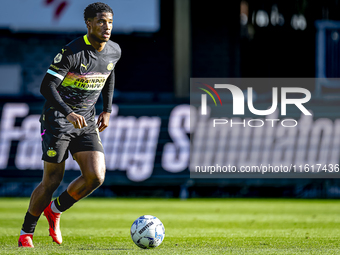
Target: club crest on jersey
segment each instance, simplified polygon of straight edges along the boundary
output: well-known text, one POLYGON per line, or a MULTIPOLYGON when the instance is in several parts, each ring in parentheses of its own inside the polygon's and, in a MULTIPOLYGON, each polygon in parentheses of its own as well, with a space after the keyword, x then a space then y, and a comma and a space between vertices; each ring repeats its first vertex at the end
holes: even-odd
POLYGON ((114 66, 113 63, 109 63, 107 66, 107 70, 111 71, 112 70, 114 66))
POLYGON ((50 157, 54 157, 58 154, 57 153, 55 150, 51 149, 50 148, 47 152, 47 155, 50 157))
POLYGON ((59 53, 55 56, 54 61, 55 64, 60 62, 62 58, 62 54, 60 53, 59 53))

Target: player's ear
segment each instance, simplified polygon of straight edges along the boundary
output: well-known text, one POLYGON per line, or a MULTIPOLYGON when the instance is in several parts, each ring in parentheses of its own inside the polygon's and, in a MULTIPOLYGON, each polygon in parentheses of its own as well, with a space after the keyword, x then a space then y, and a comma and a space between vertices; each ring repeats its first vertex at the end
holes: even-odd
POLYGON ((85 21, 85 23, 88 29, 89 28, 91 27, 91 23, 89 19, 85 21))

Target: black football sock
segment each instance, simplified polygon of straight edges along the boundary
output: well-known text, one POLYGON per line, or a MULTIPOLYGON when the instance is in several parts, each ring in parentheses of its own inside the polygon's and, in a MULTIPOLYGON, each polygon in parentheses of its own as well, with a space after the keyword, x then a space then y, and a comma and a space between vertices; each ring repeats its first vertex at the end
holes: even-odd
POLYGON ((67 190, 65 190, 59 197, 54 200, 54 204, 57 209, 61 212, 63 212, 70 208, 77 200, 76 200, 68 194, 67 190))
POLYGON ((22 231, 28 234, 33 234, 39 218, 41 216, 35 216, 31 215, 27 210, 26 216, 25 214, 24 222, 22 226, 22 231))

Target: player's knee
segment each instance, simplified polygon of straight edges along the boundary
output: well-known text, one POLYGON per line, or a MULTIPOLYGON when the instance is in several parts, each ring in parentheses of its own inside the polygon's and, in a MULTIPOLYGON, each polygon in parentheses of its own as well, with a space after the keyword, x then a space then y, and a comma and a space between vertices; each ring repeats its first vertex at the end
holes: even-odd
POLYGON ((90 181, 90 185, 89 185, 92 190, 97 188, 102 185, 105 179, 105 175, 98 174, 93 176, 92 177, 90 181))
POLYGON ((59 186, 61 181, 59 180, 53 180, 48 183, 46 184, 43 183, 43 185, 46 191, 50 193, 53 193, 59 186))

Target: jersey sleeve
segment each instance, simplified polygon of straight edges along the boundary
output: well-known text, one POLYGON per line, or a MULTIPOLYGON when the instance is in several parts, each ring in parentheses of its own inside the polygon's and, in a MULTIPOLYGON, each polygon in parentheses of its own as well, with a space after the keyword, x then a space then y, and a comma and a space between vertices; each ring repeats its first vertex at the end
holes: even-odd
POLYGON ((65 47, 55 56, 52 63, 49 67, 47 71, 47 73, 57 78, 62 81, 72 66, 73 64, 73 55, 71 51, 68 47, 65 47))
POLYGON ((111 113, 112 109, 112 102, 114 90, 115 75, 113 70, 107 79, 102 91, 103 103, 103 111, 106 112, 111 113))
POLYGON ((48 69, 46 74, 42 82, 40 90, 41 94, 45 97, 45 99, 51 103, 55 108, 66 116, 74 111, 63 101, 58 92, 57 89, 71 68, 73 64, 73 55, 69 48, 63 48, 54 58, 52 63, 48 69))
MULTIPOLYGON (((114 69, 113 69, 106 82, 104 86, 102 91, 103 103, 103 111, 111 113, 112 109, 112 102, 114 90, 115 82, 115 74, 114 69)), ((111 41, 114 54, 115 54, 115 60, 114 63, 114 67, 121 57, 121 49, 119 45, 118 44, 111 41)))

